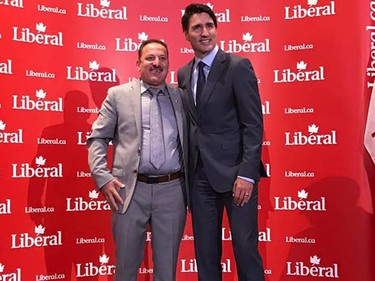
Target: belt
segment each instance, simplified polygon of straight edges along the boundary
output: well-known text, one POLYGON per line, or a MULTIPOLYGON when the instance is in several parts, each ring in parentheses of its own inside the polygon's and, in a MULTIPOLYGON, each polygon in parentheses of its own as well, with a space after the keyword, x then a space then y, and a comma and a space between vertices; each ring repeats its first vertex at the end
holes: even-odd
POLYGON ((184 177, 184 173, 180 171, 176 172, 171 174, 158 176, 150 176, 142 174, 138 174, 137 180, 148 184, 154 184, 166 182, 171 181, 175 179, 177 179, 181 177, 184 177))

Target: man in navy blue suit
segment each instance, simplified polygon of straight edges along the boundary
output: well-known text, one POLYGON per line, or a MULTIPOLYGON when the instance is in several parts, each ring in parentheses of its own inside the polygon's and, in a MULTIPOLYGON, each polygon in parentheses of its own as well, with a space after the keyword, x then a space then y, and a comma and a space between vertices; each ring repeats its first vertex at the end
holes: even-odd
POLYGON ((256 76, 249 60, 226 53, 217 46, 217 18, 208 6, 200 4, 190 4, 186 9, 181 21, 184 34, 194 51, 196 57, 178 71, 178 85, 184 90, 183 101, 190 120, 189 147, 190 162, 189 166, 190 176, 190 194, 195 247, 199 281, 222 281, 221 261, 222 249, 222 223, 224 208, 227 212, 231 229, 233 246, 239 281, 264 281, 264 271, 261 257, 258 250, 258 188, 257 183, 261 177, 266 175, 261 159, 261 152, 263 136, 263 120, 256 76))

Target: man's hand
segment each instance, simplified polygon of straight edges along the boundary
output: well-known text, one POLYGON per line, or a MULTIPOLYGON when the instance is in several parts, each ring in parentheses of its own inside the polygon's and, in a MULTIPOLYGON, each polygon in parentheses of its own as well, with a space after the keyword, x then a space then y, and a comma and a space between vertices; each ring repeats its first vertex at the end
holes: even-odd
POLYGON ((234 183, 233 190, 234 203, 238 206, 244 206, 249 200, 252 194, 253 188, 253 183, 250 182, 240 178, 237 178, 234 183))
POLYGON ((104 185, 100 190, 106 199, 112 210, 119 211, 118 204, 123 204, 123 201, 118 192, 117 193, 117 188, 123 188, 126 186, 116 179, 113 179, 113 180, 104 185))

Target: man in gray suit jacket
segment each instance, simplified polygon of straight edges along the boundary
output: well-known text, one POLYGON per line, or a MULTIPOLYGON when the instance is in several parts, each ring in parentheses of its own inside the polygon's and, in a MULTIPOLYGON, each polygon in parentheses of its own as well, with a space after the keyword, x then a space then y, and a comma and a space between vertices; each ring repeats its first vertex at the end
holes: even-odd
POLYGON ((140 73, 140 80, 110 88, 107 96, 101 107, 99 115, 92 128, 92 133, 88 139, 89 163, 93 178, 113 210, 112 225, 116 249, 116 260, 115 281, 137 281, 137 273, 143 259, 147 229, 150 225, 152 236, 151 240, 154 269, 153 273, 155 281, 169 281, 176 280, 176 269, 179 247, 186 220, 187 182, 184 178, 187 166, 187 143, 185 139, 186 121, 183 114, 181 96, 178 89, 165 83, 169 65, 167 44, 159 40, 152 39, 143 42, 140 46, 138 54, 137 68, 140 73), (113 144, 113 153, 112 170, 107 163, 107 151, 111 140, 113 144))
POLYGON ((189 168, 190 176, 190 198, 199 281, 221 281, 222 229, 223 212, 225 207, 228 215, 239 281, 264 281, 264 271, 261 257, 258 250, 258 227, 257 214, 258 202, 257 183, 261 177, 266 175, 261 159, 261 151, 263 135, 263 120, 256 76, 249 60, 225 53, 217 45, 217 18, 209 6, 198 4, 191 4, 186 9, 181 21, 183 30, 195 53, 195 58, 178 71, 178 85, 184 90, 183 101, 190 119, 190 163, 189 168))

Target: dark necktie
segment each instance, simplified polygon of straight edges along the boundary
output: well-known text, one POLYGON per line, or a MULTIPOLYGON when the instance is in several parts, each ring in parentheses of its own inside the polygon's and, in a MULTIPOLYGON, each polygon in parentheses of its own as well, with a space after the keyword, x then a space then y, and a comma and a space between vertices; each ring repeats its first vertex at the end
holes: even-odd
POLYGON ((164 164, 165 160, 165 153, 163 132, 161 111, 160 106, 158 99, 159 94, 160 95, 164 93, 159 89, 153 88, 149 88, 149 92, 153 95, 150 104, 150 161, 153 166, 158 169, 164 164))
POLYGON ((196 105, 198 109, 200 104, 202 94, 206 80, 205 74, 203 69, 206 64, 202 61, 201 60, 198 64, 198 75, 196 91, 196 105))

